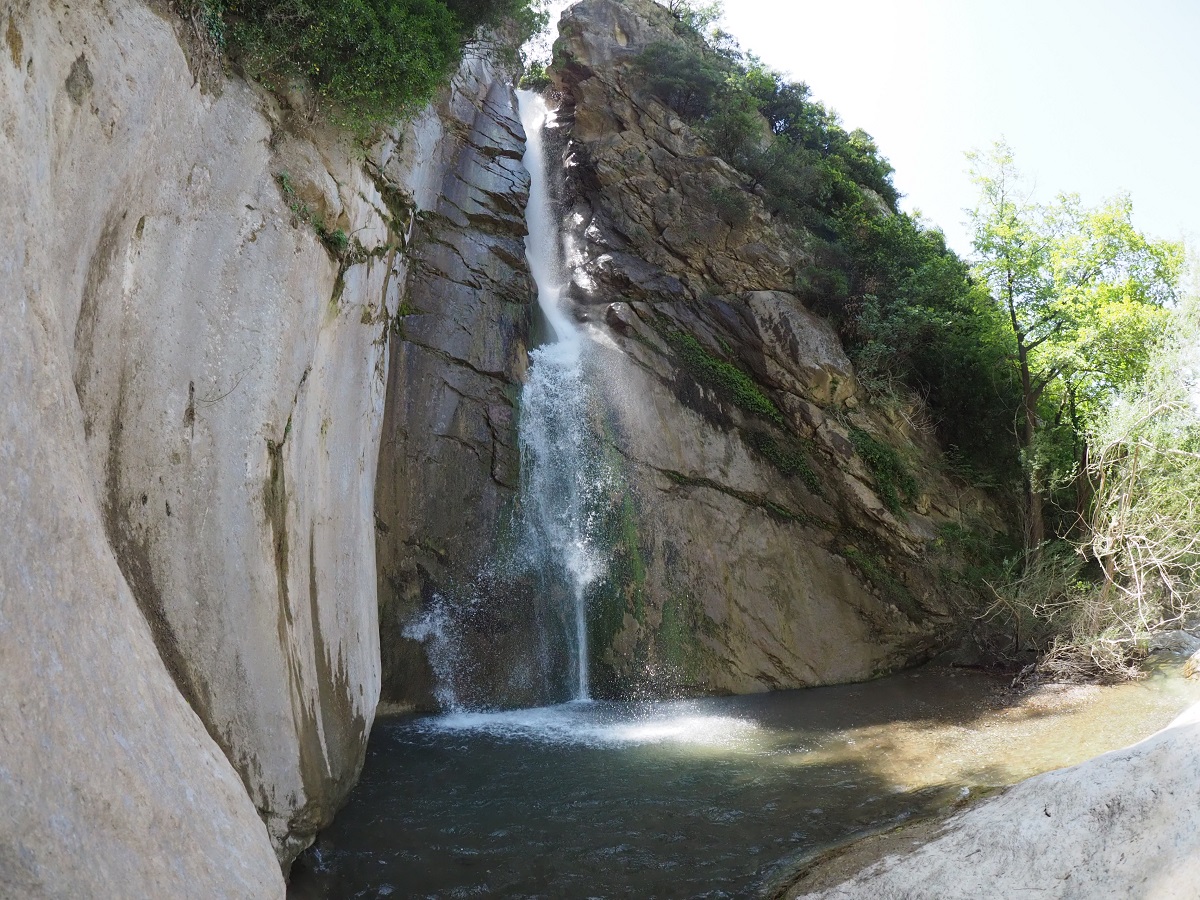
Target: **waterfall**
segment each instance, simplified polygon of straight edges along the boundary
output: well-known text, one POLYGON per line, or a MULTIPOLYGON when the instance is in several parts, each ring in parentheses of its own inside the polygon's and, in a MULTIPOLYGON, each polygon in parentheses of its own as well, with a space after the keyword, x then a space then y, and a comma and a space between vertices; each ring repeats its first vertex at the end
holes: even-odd
POLYGON ((589 589, 606 575, 609 549, 603 537, 602 518, 613 491, 613 479, 593 430, 586 370, 590 343, 562 306, 569 278, 551 186, 545 136, 554 126, 554 114, 536 93, 519 91, 520 117, 528 138, 524 162, 532 178, 527 213, 527 258, 549 341, 532 351, 519 406, 520 483, 510 529, 499 552, 471 584, 454 584, 435 594, 403 634, 423 644, 436 682, 435 696, 444 712, 459 712, 519 704, 589 700, 587 605, 589 589))
MULTIPOLYGON (((587 415, 588 393, 584 373, 586 340, 561 306, 568 275, 563 260, 561 232, 551 193, 544 133, 554 125, 554 114, 538 94, 519 90, 520 117, 528 138, 524 162, 532 178, 527 214, 527 259, 537 290, 539 306, 551 333, 549 342, 533 351, 520 406, 519 439, 521 462, 519 563, 537 573, 547 592, 564 594, 568 606, 559 615, 568 654, 567 692, 574 700, 588 699, 587 588, 606 573, 605 557, 596 539, 598 505, 604 498, 606 479, 587 415)), ((543 640, 553 641, 554 634, 543 634, 543 640)))

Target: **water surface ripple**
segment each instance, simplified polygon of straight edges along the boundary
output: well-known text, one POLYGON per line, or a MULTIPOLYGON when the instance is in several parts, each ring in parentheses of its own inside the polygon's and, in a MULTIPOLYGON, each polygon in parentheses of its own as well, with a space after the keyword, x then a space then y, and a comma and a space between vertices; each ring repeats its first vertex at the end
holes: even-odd
POLYGON ((743 697, 639 704, 575 703, 543 709, 384 720, 375 726, 362 779, 334 824, 295 866, 292 898, 426 897, 657 898, 754 896, 798 857, 861 832, 946 805, 967 789, 1003 785, 1125 745, 1160 728, 1200 695, 1200 688, 1164 674, 1132 686, 1049 689, 1018 699, 992 676, 927 670, 863 684, 743 697))

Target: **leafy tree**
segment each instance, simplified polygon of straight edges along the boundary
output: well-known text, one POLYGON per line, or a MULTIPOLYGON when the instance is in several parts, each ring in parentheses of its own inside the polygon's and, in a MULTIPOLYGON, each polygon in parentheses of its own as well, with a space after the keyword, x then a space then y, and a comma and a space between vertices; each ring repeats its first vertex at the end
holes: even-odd
POLYGON ((991 581, 997 600, 986 618, 1007 622, 1016 632, 1019 650, 1031 645, 1040 653, 1035 672, 1062 681, 1099 676, 1137 677, 1137 663, 1152 632, 1183 620, 1200 604, 1200 505, 1191 487, 1200 480, 1200 301, 1193 297, 1172 313, 1166 340, 1151 352, 1141 380, 1126 386, 1096 417, 1087 432, 1092 451, 1087 473, 1097 489, 1090 510, 1089 531, 1079 547, 1065 541, 1048 542, 1040 553, 1016 559, 1007 576, 991 581), (1089 578, 1084 559, 1097 561, 1089 578))
POLYGON ((696 0, 658 0, 663 7, 688 29, 697 33, 702 33, 721 18, 723 14, 723 4, 718 0, 707 3, 701 3, 696 0))
MULTIPOLYGON (((1062 427, 1073 437, 1080 437, 1085 420, 1109 401, 1116 391, 1143 371, 1167 316, 1163 306, 1175 297, 1183 253, 1179 244, 1148 239, 1132 226, 1130 201, 1124 196, 1095 209, 1084 208, 1076 196, 1061 195, 1049 207, 1032 204, 1015 167, 1011 149, 1001 142, 987 156, 971 154, 972 175, 980 190, 980 201, 972 214, 977 278, 986 286, 1008 318, 1021 393, 1019 440, 1024 454, 1026 503, 1026 546, 1035 553, 1046 537, 1044 501, 1055 468, 1050 457, 1061 459, 1062 427)), ((1083 449, 1068 466, 1071 470, 1087 457, 1083 449)))

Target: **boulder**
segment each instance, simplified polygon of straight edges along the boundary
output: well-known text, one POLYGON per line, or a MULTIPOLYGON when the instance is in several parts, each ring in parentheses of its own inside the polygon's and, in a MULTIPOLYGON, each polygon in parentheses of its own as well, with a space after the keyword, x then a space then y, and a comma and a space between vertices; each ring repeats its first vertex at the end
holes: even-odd
POLYGON ((908 852, 892 853, 844 879, 836 870, 818 871, 787 896, 826 900, 837 898, 961 898, 1035 896, 1051 898, 1116 898, 1143 897, 1167 900, 1195 897, 1200 878, 1200 813, 1194 801, 1194 785, 1200 781, 1200 708, 1194 706, 1164 730, 1131 747, 1106 754, 1076 766, 1034 777, 947 820, 933 839, 908 852))

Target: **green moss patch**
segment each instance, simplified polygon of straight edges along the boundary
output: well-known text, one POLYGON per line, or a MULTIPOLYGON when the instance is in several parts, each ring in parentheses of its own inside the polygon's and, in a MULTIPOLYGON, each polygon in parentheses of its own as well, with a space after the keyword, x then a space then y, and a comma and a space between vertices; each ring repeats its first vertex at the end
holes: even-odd
POLYGON ((818 477, 808 461, 807 455, 795 441, 780 441, 768 432, 756 431, 745 434, 746 442, 757 452, 769 461, 786 477, 800 477, 814 493, 821 493, 821 487, 818 477))

